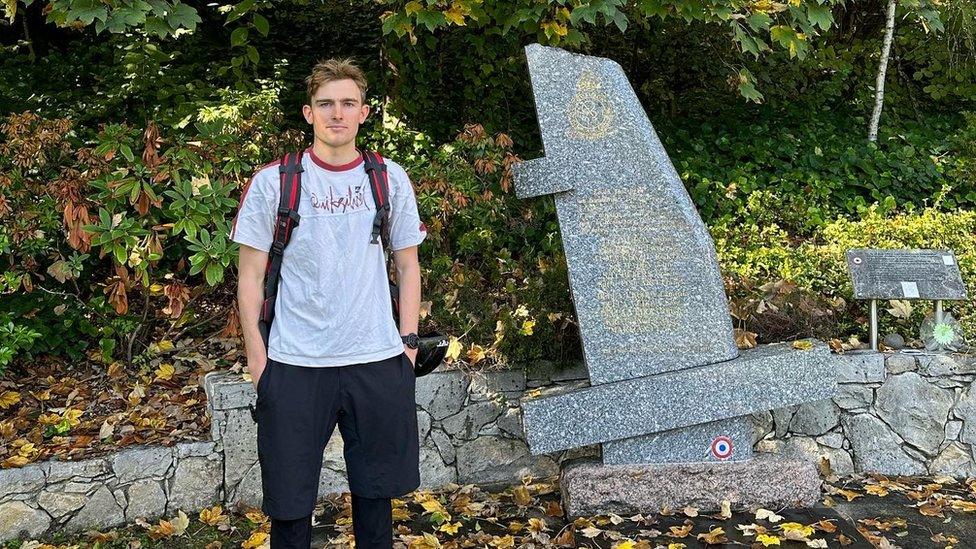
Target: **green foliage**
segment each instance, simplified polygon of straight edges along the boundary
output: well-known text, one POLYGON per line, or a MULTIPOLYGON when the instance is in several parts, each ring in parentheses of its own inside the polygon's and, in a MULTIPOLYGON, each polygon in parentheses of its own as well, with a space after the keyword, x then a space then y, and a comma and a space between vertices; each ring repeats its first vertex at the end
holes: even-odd
MULTIPOLYGON (((920 209, 906 207, 887 212, 878 206, 871 206, 858 216, 837 218, 822 226, 808 239, 797 241, 775 224, 761 226, 750 223, 720 223, 710 227, 723 271, 733 282, 730 294, 734 301, 752 298, 766 289, 758 288, 756 283, 781 280, 790 283, 816 303, 829 303, 836 311, 827 327, 834 330, 824 333, 822 319, 794 322, 795 325, 818 327, 812 332, 824 338, 853 332, 861 335, 864 341, 866 302, 853 300, 853 291, 847 270, 845 254, 848 249, 865 247, 886 249, 905 248, 949 249, 954 252, 970 295, 976 293, 976 211, 947 212, 935 207, 920 209)), ((881 331, 900 331, 907 337, 917 337, 917 329, 925 310, 931 310, 931 303, 915 307, 915 314, 906 324, 888 315, 881 315, 881 331)), ((972 300, 947 303, 947 308, 961 321, 968 338, 976 337, 976 309, 972 300)), ((823 307, 811 305, 798 314, 825 316, 823 307)), ((757 318, 747 329, 763 332, 763 319, 757 318)))
POLYGON ((2 376, 6 368, 12 361, 14 357, 20 353, 30 350, 34 341, 42 335, 38 332, 34 331, 28 327, 14 323, 8 315, 0 315, 0 376, 2 376))

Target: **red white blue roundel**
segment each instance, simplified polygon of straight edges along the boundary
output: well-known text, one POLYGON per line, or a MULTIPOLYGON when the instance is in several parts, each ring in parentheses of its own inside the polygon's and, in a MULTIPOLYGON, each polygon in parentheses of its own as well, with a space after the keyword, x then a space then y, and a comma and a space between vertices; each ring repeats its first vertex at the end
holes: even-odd
POLYGON ((710 446, 710 451, 715 458, 723 461, 732 457, 733 453, 733 445, 732 440, 730 437, 722 435, 723 436, 718 436, 713 439, 710 446))

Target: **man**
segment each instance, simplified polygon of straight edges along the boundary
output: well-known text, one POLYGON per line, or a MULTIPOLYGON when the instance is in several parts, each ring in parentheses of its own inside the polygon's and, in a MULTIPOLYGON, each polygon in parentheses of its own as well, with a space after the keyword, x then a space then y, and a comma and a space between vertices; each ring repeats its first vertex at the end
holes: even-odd
POLYGON ((399 295, 399 331, 393 318, 383 244, 370 242, 376 205, 355 136, 370 111, 365 102, 367 84, 363 73, 349 59, 319 62, 306 80, 308 101, 303 107, 304 118, 313 127, 314 141, 302 156, 300 219, 283 254, 279 289, 266 350, 257 323, 264 295, 263 281, 279 202, 279 163, 260 168, 244 189, 230 239, 240 243, 238 305, 245 341, 247 365, 257 392, 256 414, 264 512, 271 518, 271 549, 308 548, 324 447, 337 423, 342 437, 352 503, 353 527, 357 548, 392 548, 392 500, 419 486, 419 443, 415 404, 416 335, 421 294, 417 247, 426 236, 409 178, 400 165, 386 159, 390 192, 389 245, 393 249, 399 295))

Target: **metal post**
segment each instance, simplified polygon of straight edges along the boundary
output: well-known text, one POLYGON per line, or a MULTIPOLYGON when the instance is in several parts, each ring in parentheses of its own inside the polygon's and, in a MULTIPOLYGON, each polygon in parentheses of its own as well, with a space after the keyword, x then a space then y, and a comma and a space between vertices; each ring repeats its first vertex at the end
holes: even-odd
POLYGON ((937 324, 943 323, 944 318, 943 305, 942 300, 936 300, 935 307, 935 320, 937 324))
POLYGON ((870 350, 877 352, 878 350, 878 316, 877 299, 872 299, 870 305, 870 350))

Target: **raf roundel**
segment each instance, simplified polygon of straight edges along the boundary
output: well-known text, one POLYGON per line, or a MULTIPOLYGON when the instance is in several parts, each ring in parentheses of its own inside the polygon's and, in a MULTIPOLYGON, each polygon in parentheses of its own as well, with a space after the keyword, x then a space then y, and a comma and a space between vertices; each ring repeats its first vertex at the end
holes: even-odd
POLYGON ((731 438, 723 435, 724 436, 719 436, 713 439, 710 446, 710 451, 715 458, 723 461, 732 457, 733 453, 733 444, 731 438))

